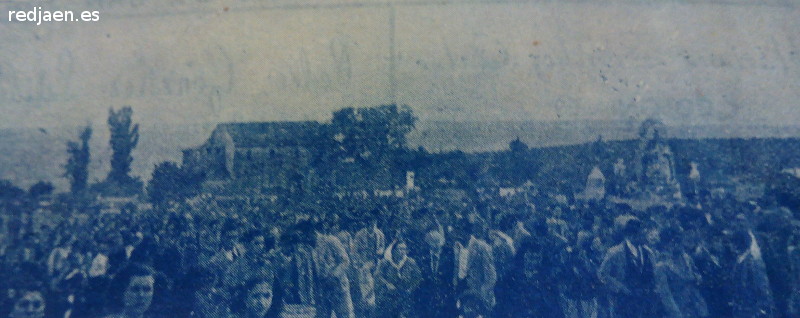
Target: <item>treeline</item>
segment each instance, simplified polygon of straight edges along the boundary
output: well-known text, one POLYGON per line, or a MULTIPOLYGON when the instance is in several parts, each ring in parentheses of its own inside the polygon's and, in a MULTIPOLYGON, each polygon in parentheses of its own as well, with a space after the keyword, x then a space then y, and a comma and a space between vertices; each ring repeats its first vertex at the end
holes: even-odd
MULTIPOLYGON (((311 143, 313 158, 308 166, 288 167, 289 184, 280 194, 286 196, 311 197, 315 200, 322 196, 345 192, 399 189, 404 186, 407 171, 415 173, 415 185, 423 190, 436 189, 460 189, 472 194, 480 188, 518 187, 527 183, 547 193, 557 193, 569 196, 582 190, 588 174, 594 166, 599 166, 606 177, 610 176, 618 159, 623 159, 629 176, 634 174, 636 154, 640 140, 604 141, 601 136, 595 143, 539 148, 531 148, 519 139, 511 140, 507 149, 502 151, 479 153, 466 153, 459 151, 432 153, 423 148, 412 149, 408 147, 407 136, 415 128, 416 118, 410 108, 396 104, 364 108, 346 108, 333 112, 331 122, 321 125, 317 140, 311 143)), ((671 139, 666 141, 673 151, 677 178, 685 184, 692 161, 698 165, 704 180, 715 181, 735 179, 746 182, 766 183, 778 176, 782 168, 800 166, 800 139, 748 139, 735 138, 697 140, 671 139)), ((183 170, 178 163, 161 163, 155 170, 148 191, 153 202, 158 204, 171 201, 178 201, 201 193, 204 176, 183 170)), ((244 189, 227 189, 233 193, 257 193, 250 184, 240 183, 244 189)))
MULTIPOLYGON (((404 187, 407 171, 416 175, 415 185, 424 191, 432 189, 461 189, 472 194, 479 188, 517 187, 527 183, 547 193, 559 193, 569 196, 582 190, 588 174, 594 166, 599 166, 606 176, 611 175, 614 163, 620 158, 624 160, 629 174, 633 173, 639 140, 606 141, 601 138, 592 143, 531 149, 520 139, 510 140, 507 150, 481 153, 466 153, 459 151, 432 153, 423 148, 411 149, 408 145, 408 134, 414 130, 417 120, 409 106, 383 105, 364 108, 345 108, 333 112, 330 121, 322 124, 313 141, 308 142, 313 157, 307 166, 289 165, 275 169, 292 169, 284 173, 291 182, 277 194, 299 198, 309 195, 317 199, 321 196, 364 190, 392 190, 404 187)), ((133 123, 131 106, 118 110, 110 109, 107 123, 111 133, 110 143, 112 149, 111 170, 104 180, 91 185, 88 181, 91 152, 89 145, 93 128, 89 126, 82 129, 75 140, 66 143, 69 158, 64 167, 64 177, 70 181, 70 193, 73 198, 91 198, 99 194, 109 196, 130 196, 146 194, 146 200, 157 205, 183 201, 204 192, 203 185, 207 178, 201 173, 191 172, 175 162, 166 162, 156 165, 149 183, 144 187, 140 179, 130 176, 132 153, 139 140, 138 124, 133 123)), ((685 184, 692 161, 698 165, 704 180, 728 180, 732 177, 747 182, 769 184, 781 177, 780 170, 789 167, 800 167, 800 139, 749 139, 734 138, 697 140, 673 139, 666 140, 674 154, 676 174, 679 180, 685 184)), ((239 193, 259 193, 259 189, 233 189, 239 193)))

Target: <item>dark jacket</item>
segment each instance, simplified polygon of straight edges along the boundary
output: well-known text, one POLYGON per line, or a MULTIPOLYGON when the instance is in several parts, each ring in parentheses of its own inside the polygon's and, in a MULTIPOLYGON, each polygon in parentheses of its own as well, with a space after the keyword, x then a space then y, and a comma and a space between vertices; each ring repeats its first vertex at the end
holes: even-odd
POLYGON ((457 313, 456 304, 456 291, 453 284, 455 276, 455 266, 453 249, 447 246, 442 248, 436 263, 429 249, 423 253, 419 253, 419 260, 417 263, 421 270, 423 279, 414 297, 417 301, 417 306, 416 311, 419 317, 456 317, 457 313))
POLYGON ((766 270, 763 260, 749 251, 737 259, 732 271, 729 289, 732 296, 733 312, 733 317, 774 317, 774 303, 766 270))
POLYGON ((633 246, 637 251, 638 256, 633 253, 625 241, 608 250, 598 271, 599 277, 611 294, 612 307, 615 317, 650 317, 657 316, 660 311, 655 291, 655 278, 654 253, 646 246, 633 246))
POLYGON ((520 244, 520 248, 515 256, 508 280, 504 280, 497 285, 508 291, 498 301, 496 312, 497 317, 563 317, 562 309, 560 305, 560 295, 558 279, 561 277, 559 268, 563 265, 560 260, 560 253, 553 252, 562 247, 560 242, 550 240, 546 237, 530 238, 520 244))

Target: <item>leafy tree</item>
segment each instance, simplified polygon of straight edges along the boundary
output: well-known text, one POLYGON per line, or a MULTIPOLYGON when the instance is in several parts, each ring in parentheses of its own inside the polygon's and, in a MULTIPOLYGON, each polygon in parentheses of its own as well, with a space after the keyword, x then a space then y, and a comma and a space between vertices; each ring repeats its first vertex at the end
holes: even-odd
POLYGON ((88 169, 90 158, 89 140, 90 140, 92 134, 92 130, 91 126, 86 126, 81 132, 79 136, 80 142, 70 141, 67 144, 67 150, 69 154, 69 158, 65 167, 65 172, 64 177, 69 178, 71 191, 74 193, 80 192, 86 189, 89 174, 88 169))
POLYGON ((112 107, 109 111, 108 123, 111 134, 110 143, 113 153, 111 159, 111 169, 106 180, 122 185, 131 183, 133 179, 129 176, 131 164, 133 160, 131 153, 138 143, 139 139, 139 128, 138 124, 132 124, 132 117, 133 111, 130 106, 126 106, 116 112, 112 107))
POLYGON ((517 138, 509 143, 509 148, 512 153, 517 154, 523 154, 529 150, 529 149, 528 145, 523 142, 518 138, 517 138))
POLYGON ((0 180, 0 200, 9 201, 19 199, 25 194, 25 191, 14 185, 11 181, 5 180, 0 180))
POLYGON ((331 131, 332 137, 338 144, 335 148, 339 159, 345 160, 349 158, 359 161, 374 161, 383 159, 389 155, 403 149, 407 146, 407 134, 413 130, 417 120, 409 106, 384 105, 382 106, 356 109, 352 108, 345 108, 334 112, 331 124, 331 131))
POLYGON ((607 145, 605 141, 602 136, 603 135, 598 135, 596 141, 592 144, 590 157, 592 165, 600 165, 604 163, 609 159, 608 157, 609 155, 607 149, 607 145))
POLYGON ((528 146, 518 138, 509 142, 509 150, 504 152, 498 153, 496 157, 496 161, 492 171, 495 176, 500 178, 507 185, 519 186, 530 180, 534 179, 536 172, 536 165, 533 159, 532 152, 528 146))
POLYGON ((11 181, 0 179, 0 213, 15 216, 17 216, 23 213, 25 209, 23 209, 25 196, 25 191, 16 186, 11 181))
POLYGON ((44 195, 49 195, 54 191, 54 187, 51 182, 40 181, 33 185, 29 188, 28 193, 30 196, 35 198, 44 195))
POLYGON ((407 150, 407 136, 414 128, 416 120, 411 109, 407 106, 385 105, 368 108, 345 108, 334 112, 331 122, 326 128, 328 142, 323 161, 317 170, 330 174, 324 178, 339 186, 365 188, 385 188, 402 183, 405 177, 400 159, 407 150))
POLYGON ((205 175, 201 173, 196 173, 183 169, 173 162, 162 162, 156 166, 147 187, 147 192, 151 202, 155 205, 163 204, 171 201, 180 202, 187 198, 200 194, 200 187, 205 179, 205 175))

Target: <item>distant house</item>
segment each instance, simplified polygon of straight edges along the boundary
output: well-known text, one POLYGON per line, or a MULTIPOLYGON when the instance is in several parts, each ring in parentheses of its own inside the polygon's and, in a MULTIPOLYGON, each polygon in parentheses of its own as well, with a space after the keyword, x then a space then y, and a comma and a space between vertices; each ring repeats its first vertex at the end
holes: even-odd
POLYGON ((800 178, 800 168, 787 168, 782 170, 782 173, 788 174, 798 178, 800 178))
POLYGON ((303 171, 307 170, 315 152, 320 147, 316 144, 321 141, 322 124, 314 121, 299 121, 297 122, 247 122, 218 124, 205 143, 197 147, 183 150, 183 167, 194 172, 203 172, 209 181, 256 180, 264 187, 291 187, 299 182, 303 171))
POLYGON ((142 202, 140 199, 134 196, 129 197, 111 196, 98 196, 95 201, 95 208, 99 209, 100 213, 105 214, 117 214, 125 212, 131 212, 141 210, 147 210, 153 207, 150 204, 142 202))

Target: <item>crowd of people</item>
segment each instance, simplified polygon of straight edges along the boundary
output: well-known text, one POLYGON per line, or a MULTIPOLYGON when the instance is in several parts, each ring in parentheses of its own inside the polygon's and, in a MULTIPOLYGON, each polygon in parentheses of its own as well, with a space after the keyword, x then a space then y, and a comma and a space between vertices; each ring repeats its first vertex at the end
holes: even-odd
POLYGON ((329 318, 408 317, 800 317, 800 224, 789 209, 770 202, 740 202, 730 197, 704 198, 703 202, 634 209, 627 203, 603 201, 581 202, 536 201, 513 202, 500 198, 447 208, 425 203, 411 207, 404 222, 387 219, 395 205, 364 209, 354 206, 343 212, 329 211, 336 217, 320 217, 312 211, 293 211, 293 218, 285 225, 256 222, 233 214, 209 216, 170 212, 90 215, 87 219, 67 218, 59 224, 23 232, 13 239, 5 239, 0 250, 0 284, 4 291, 1 316, 16 317, 300 317, 307 315, 329 318))

